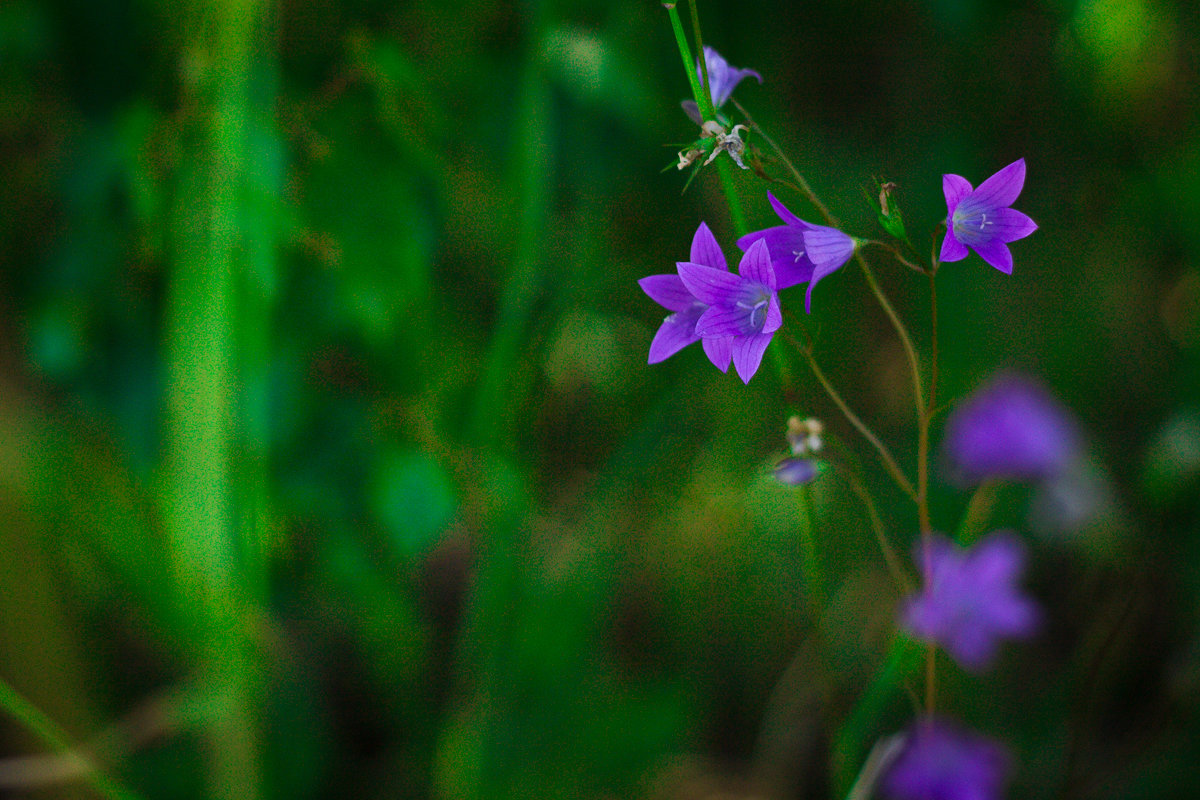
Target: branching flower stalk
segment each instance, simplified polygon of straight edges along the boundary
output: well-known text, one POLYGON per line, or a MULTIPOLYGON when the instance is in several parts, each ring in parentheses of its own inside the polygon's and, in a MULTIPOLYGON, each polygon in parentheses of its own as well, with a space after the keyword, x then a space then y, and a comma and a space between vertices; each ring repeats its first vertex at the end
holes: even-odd
MULTIPOLYGON (((887 474, 916 506, 919 537, 916 559, 923 580, 919 593, 907 595, 898 625, 924 644, 924 703, 914 728, 898 737, 896 761, 851 790, 865 796, 877 781, 885 793, 902 800, 930 797, 998 797, 1006 770, 1002 747, 934 716, 937 703, 936 649, 940 647, 969 671, 986 668, 1002 639, 1030 636, 1039 620, 1038 608, 1017 586, 1024 564, 1024 544, 1013 534, 993 533, 966 549, 934 533, 929 506, 930 430, 938 410, 938 320, 936 274, 942 262, 964 260, 972 250, 997 270, 1012 273, 1010 244, 1038 228, 1030 218, 1011 207, 1024 186, 1024 159, 1011 163, 974 188, 965 177, 943 174, 947 213, 941 249, 934 248, 927 269, 907 258, 913 248, 900 209, 891 202, 895 184, 881 182, 877 210, 884 231, 907 247, 849 236, 779 145, 735 99, 733 104, 791 174, 791 182, 766 173, 759 152, 738 135, 745 128, 716 113, 740 81, 755 70, 734 68, 714 50, 703 46, 695 0, 689 0, 695 45, 702 58, 694 61, 674 2, 665 3, 696 105, 684 102, 684 110, 705 135, 680 157, 680 168, 694 165, 696 171, 715 160, 743 256, 736 275, 728 271, 722 250, 704 222, 695 233, 689 261, 676 263, 676 275, 651 275, 640 282, 645 293, 670 311, 651 344, 648 362, 657 363, 699 340, 711 362, 724 372, 733 362, 741 379, 749 384, 773 335, 779 331, 803 357, 823 390, 879 457, 887 474), (812 313, 813 288, 853 258, 900 341, 910 373, 917 430, 915 479, 909 479, 881 438, 854 413, 819 366, 810 341, 806 345, 783 328, 779 292, 806 283, 805 312, 812 313), (928 382, 910 332, 879 283, 863 250, 869 245, 887 249, 900 265, 929 279, 930 319, 928 382), (791 186, 818 211, 825 226, 798 217, 769 191, 767 197, 783 224, 747 233, 743 213, 732 183, 730 159, 767 181, 791 186), (941 764, 943 754, 953 754, 955 764, 941 764)), ((951 448, 958 447, 963 475, 989 477, 999 469, 1043 475, 1060 473, 1073 450, 1069 426, 1035 387, 1009 380, 946 423, 951 448), (1009 409, 1014 403, 1034 424, 1015 419, 1009 409)), ((793 455, 776 466, 775 479, 799 490, 803 514, 800 539, 809 599, 817 615, 824 593, 809 484, 821 471, 803 444, 793 441, 793 455)), ((888 568, 902 592, 909 587, 867 486, 850 469, 845 471, 853 491, 863 500, 888 568)), ((899 635, 888 663, 891 674, 915 675, 918 667, 901 654, 913 641, 899 635)), ((971 503, 965 525, 987 506, 971 503)))

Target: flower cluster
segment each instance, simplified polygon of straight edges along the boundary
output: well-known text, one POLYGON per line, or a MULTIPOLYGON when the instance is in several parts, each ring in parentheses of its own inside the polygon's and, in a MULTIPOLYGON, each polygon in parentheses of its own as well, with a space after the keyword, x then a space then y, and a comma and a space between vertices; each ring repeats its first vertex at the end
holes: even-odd
MULTIPOLYGON (((881 183, 878 209, 881 225, 899 244, 864 241, 836 228, 802 220, 770 191, 766 199, 782 223, 743 234, 736 242, 743 254, 736 274, 729 271, 723 252, 707 225, 701 222, 693 237, 689 261, 677 262, 675 272, 641 279, 642 290, 669 311, 650 344, 649 363, 660 362, 699 340, 711 362, 724 372, 732 362, 743 382, 750 382, 783 320, 779 291, 804 285, 804 312, 811 313, 815 285, 844 266, 864 243, 891 248, 900 262, 934 279, 942 264, 966 259, 972 250, 997 270, 1011 275, 1014 261, 1008 245, 1033 233, 1038 225, 1012 206, 1024 187, 1025 159, 1017 159, 974 187, 966 178, 948 173, 941 176, 947 207, 941 252, 924 267, 913 264, 900 248, 912 246, 894 199, 895 183, 881 183)), ((938 646, 968 671, 979 672, 990 666, 1004 641, 1031 637, 1040 625, 1041 610, 1018 586, 1026 561, 1026 548, 1014 533, 999 530, 964 548, 939 535, 923 535, 915 559, 923 586, 899 607, 898 625, 917 638, 938 646)), ((1080 439, 1068 414, 1034 381, 1011 375, 1001 377, 958 408, 947 422, 944 452, 955 480, 969 486, 1000 477, 1050 483, 1079 463, 1080 439)), ((1001 746, 944 718, 926 714, 906 733, 891 738, 872 768, 863 771, 885 796, 898 800, 999 800, 1008 771, 1009 757, 1001 746)), ((683 108, 702 129, 701 139, 680 154, 679 169, 714 160, 724 151, 742 168, 749 162, 761 176, 765 169, 740 134, 759 129, 752 120, 735 125, 719 112, 715 120, 703 120, 695 103, 686 100, 683 108)), ((783 485, 798 486, 811 482, 828 466, 818 458, 824 430, 820 422, 792 417, 787 424, 791 454, 778 463, 773 474, 783 485)), ((709 46, 702 53, 714 110, 722 108, 742 80, 763 77, 755 70, 735 68, 709 46)), ((897 483, 916 500, 926 520, 929 515, 924 470, 917 491, 887 450, 846 407, 812 362, 818 378, 853 424, 873 443, 897 483)), ((920 407, 921 370, 907 332, 860 257, 869 281, 907 346, 920 407)), ((921 417, 919 469, 926 470, 929 414, 921 417)), ((900 572, 885 541, 880 543, 895 573, 900 572)), ((692 57, 681 39, 686 64, 692 57)))
POLYGON ((728 271, 724 255, 707 225, 702 222, 694 235, 689 261, 677 263, 677 275, 653 275, 638 281, 642 288, 653 300, 673 312, 662 323, 651 345, 649 363, 657 363, 699 339, 712 363, 724 373, 732 362, 744 382, 748 383, 758 369, 767 346, 782 323, 771 260, 765 244, 749 248, 741 259, 737 276, 728 271))

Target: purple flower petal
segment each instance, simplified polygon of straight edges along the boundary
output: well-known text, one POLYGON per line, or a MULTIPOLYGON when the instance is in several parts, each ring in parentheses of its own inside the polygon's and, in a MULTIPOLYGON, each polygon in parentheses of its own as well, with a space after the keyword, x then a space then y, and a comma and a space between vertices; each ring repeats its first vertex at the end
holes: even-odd
POLYGON ((948 210, 948 217, 953 215, 954 211, 963 198, 972 191, 972 186, 966 179, 961 176, 953 174, 943 174, 943 188, 948 210))
MULTIPOLYGON (((737 69, 733 67, 712 47, 704 46, 705 67, 708 74, 711 97, 714 107, 720 107, 727 101, 738 84, 747 77, 755 77, 761 85, 762 77, 756 71, 749 69, 737 69)), ((697 61, 697 74, 703 82, 703 74, 697 61)))
POLYGON ((1012 274, 1013 264, 1011 252, 1006 244, 998 240, 992 240, 974 245, 976 251, 985 262, 1006 274, 1012 274))
POLYGON ((753 325, 753 310, 738 306, 724 305, 714 305, 705 310, 696 323, 696 331, 699 336, 706 337, 743 336, 757 334, 760 330, 753 325))
POLYGON ((733 361, 739 377, 747 384, 759 368, 764 353, 772 338, 773 334, 765 333, 739 337, 733 340, 733 361))
POLYGON ((755 242, 760 240, 766 242, 775 278, 775 289, 780 290, 804 283, 811 279, 813 268, 812 261, 805 255, 804 230, 796 225, 777 226, 748 234, 740 238, 737 243, 740 248, 745 251, 755 242))
POLYGON ((1022 190, 1026 172, 1025 160, 1021 158, 998 171, 982 183, 973 192, 973 199, 983 205, 995 208, 1010 206, 1017 198, 1022 190))
POLYGON ((690 257, 691 262, 723 271, 727 271, 727 266, 724 254, 714 236, 706 223, 701 222, 694 235, 691 246, 690 257))
POLYGON ((769 334, 773 333, 782 327, 783 321, 777 294, 773 293, 769 297, 765 320, 762 327, 762 333, 769 334))
POLYGON ((853 255, 855 247, 853 238, 836 229, 823 226, 809 225, 804 234, 804 239, 807 249, 807 255, 816 266, 816 270, 824 276, 833 270, 823 271, 825 267, 832 264, 834 269, 840 267, 853 255))
POLYGON ((695 333, 695 319, 680 319, 680 315, 672 315, 661 324, 650 346, 648 360, 649 364, 659 363, 700 338, 699 334, 695 333))
POLYGON ((918 552, 915 559, 924 577, 924 586, 919 594, 906 599, 901 611, 901 624, 918 638, 937 643, 967 670, 978 671, 989 665, 1003 639, 1028 637, 1036 630, 1040 615, 1032 601, 1022 594, 1016 584, 1024 565, 1025 548, 1015 536, 1005 531, 991 534, 968 550, 959 549, 940 536, 933 537, 927 548, 918 552))
POLYGON ((690 308, 696 301, 677 274, 650 275, 639 280, 639 285, 648 296, 660 305, 672 311, 679 312, 690 308))
POLYGON ((749 246, 739 264, 739 274, 744 278, 763 285, 773 291, 776 287, 775 276, 772 269, 771 258, 767 243, 762 238, 749 246))
POLYGON ((778 216, 789 226, 794 225, 804 229, 810 228, 810 224, 801 219, 793 213, 768 190, 768 199, 773 208, 778 216))
POLYGON ((1006 207, 997 209, 994 213, 992 234, 999 241, 1006 243, 1018 240, 1027 236, 1037 230, 1038 226, 1033 220, 1023 213, 1011 208, 1006 207))
POLYGON ((961 260, 967 257, 969 253, 967 246, 959 241, 954 235, 952 228, 948 227, 939 258, 940 262, 952 262, 961 260))
POLYGON ((702 339, 702 346, 710 361, 723 373, 728 371, 732 357, 732 339, 728 337, 711 337, 702 339))
POLYGON ((956 261, 966 257, 968 247, 975 250, 988 264, 1010 275, 1013 268, 1012 256, 1006 244, 1029 235, 1038 227, 1028 216, 1009 207, 1017 198, 1023 186, 1025 171, 1025 159, 1019 159, 994 174, 973 191, 964 177, 950 174, 943 175, 943 187, 947 202, 947 235, 943 242, 940 260, 944 262, 956 261))
POLYGON ((710 305, 726 302, 729 297, 742 291, 744 279, 737 275, 710 267, 687 262, 678 262, 677 267, 679 276, 692 295, 705 304, 710 305))
POLYGON ((685 113, 696 125, 701 126, 704 121, 697 104, 694 99, 681 100, 681 108, 685 113))

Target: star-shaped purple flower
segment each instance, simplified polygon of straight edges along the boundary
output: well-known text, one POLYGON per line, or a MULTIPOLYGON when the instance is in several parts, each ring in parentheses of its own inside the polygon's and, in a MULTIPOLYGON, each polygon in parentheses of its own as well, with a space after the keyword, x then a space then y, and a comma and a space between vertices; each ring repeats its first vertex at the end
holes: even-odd
POLYGON ((882 779, 880 787, 884 795, 895 800, 1001 800, 1010 760, 1003 747, 989 739, 964 729, 945 719, 935 717, 919 720, 908 734, 900 752, 882 779))
POLYGON ((1079 460, 1082 449, 1079 432, 1070 414, 1041 384, 1026 376, 1015 373, 1002 373, 965 400, 947 419, 944 452, 951 478, 960 484, 975 485, 991 478, 1007 478, 1029 481, 1045 481, 1065 472, 1079 460))
POLYGON ((937 643, 966 669, 977 672, 988 666, 994 657, 1001 639, 1028 637, 1034 633, 1040 621, 1039 609, 1016 585, 1025 562, 1025 548, 1017 537, 1009 532, 995 532, 965 551, 940 535, 931 537, 928 551, 917 552, 917 562, 924 576, 924 586, 920 593, 907 599, 901 610, 901 624, 917 638, 937 643))
POLYGON ((988 263, 1006 274, 1011 274, 1013 266, 1012 256, 1007 244, 1028 236, 1038 227, 1027 215, 1010 207, 1022 190, 1026 172, 1024 159, 1019 159, 1000 170, 974 189, 965 178, 952 174, 943 174, 943 187, 948 208, 947 229, 940 256, 942 262, 958 261, 967 257, 969 245, 988 263))
MULTIPOLYGON (((650 364, 661 362, 702 337, 696 330, 696 324, 708 307, 689 292, 678 274, 661 274, 640 279, 639 284, 649 297, 673 313, 665 318, 651 343, 648 360, 650 364)), ((701 222, 694 235, 690 252, 690 262, 727 273, 725 256, 706 223, 701 222)), ((711 336, 703 340, 702 347, 712 363, 723 372, 727 371, 732 359, 731 340, 726 337, 711 336)))
POLYGON ((698 300, 708 306, 696 322, 695 332, 707 342, 712 337, 731 337, 732 360, 739 375, 747 384, 758 368, 764 353, 774 334, 782 325, 782 317, 776 292, 776 282, 767 245, 757 242, 742 257, 737 275, 704 263, 682 262, 677 264, 678 273, 688 291, 698 300))
POLYGON ((854 253, 855 243, 853 238, 836 229, 806 222, 791 212, 769 191, 768 198, 775 212, 786 224, 750 233, 737 240, 739 248, 746 250, 757 241, 765 241, 772 256, 772 266, 776 276, 778 288, 782 289, 808 282, 805 305, 806 313, 810 313, 812 292, 818 281, 842 267, 854 253))
MULTIPOLYGON (((763 79, 759 73, 751 69, 738 69, 730 65, 715 49, 706 45, 703 49, 705 64, 708 73, 711 99, 715 109, 721 107, 729 98, 738 84, 747 77, 755 77, 761 85, 763 79)), ((699 126, 704 123, 694 100, 686 100, 681 104, 689 117, 699 126)), ((703 85, 703 74, 697 59, 696 70, 701 83, 703 85)))

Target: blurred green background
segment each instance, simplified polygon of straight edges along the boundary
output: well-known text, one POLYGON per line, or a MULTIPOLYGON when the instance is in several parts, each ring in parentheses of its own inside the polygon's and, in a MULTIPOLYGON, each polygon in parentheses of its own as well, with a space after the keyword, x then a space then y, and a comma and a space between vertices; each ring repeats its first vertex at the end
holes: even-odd
MULTIPOLYGON (((903 664, 885 659, 897 600, 860 501, 835 471, 815 484, 816 530, 830 595, 815 619, 803 587, 798 494, 771 481, 789 414, 816 415, 858 452, 892 540, 906 554, 916 533, 916 515, 782 340, 749 386, 710 367, 697 346, 651 367, 645 353, 663 313, 634 282, 682 259, 701 219, 734 257, 732 225, 712 169, 684 193, 671 146, 696 137, 678 103, 689 91, 664 9, 650 0, 188 2, 5 0, 0 11, 0 680, 0 793, 15 797, 446 798, 843 796, 871 744, 912 717, 903 664)), ((1015 246, 1011 278, 972 257, 940 272, 941 395, 950 405, 1001 367, 1040 375, 1086 429, 1100 512, 1072 536, 1038 537, 1022 486, 1002 490, 988 522, 1031 532, 1030 589, 1048 611, 1044 632, 977 679, 942 661, 940 704, 1014 751, 1014 798, 1186 798, 1200 792, 1200 23, 1185 0, 914 0, 910 2, 700 3, 705 42, 765 76, 737 93, 853 234, 881 238, 867 197, 891 179, 919 248, 944 212, 942 172, 980 180, 1022 156, 1029 176, 1018 204, 1041 228, 1015 246)), ((852 265, 819 285, 807 324, 824 368, 911 473, 916 461, 911 389, 896 336, 852 265)), ((879 257, 876 272, 928 357, 929 294, 926 281, 879 257)), ((968 498, 934 472, 934 525, 956 527, 968 498)), ((753 227, 774 225, 762 182, 743 172, 736 181, 753 227)), ((808 219, 814 211, 783 188, 784 201, 808 219)))

